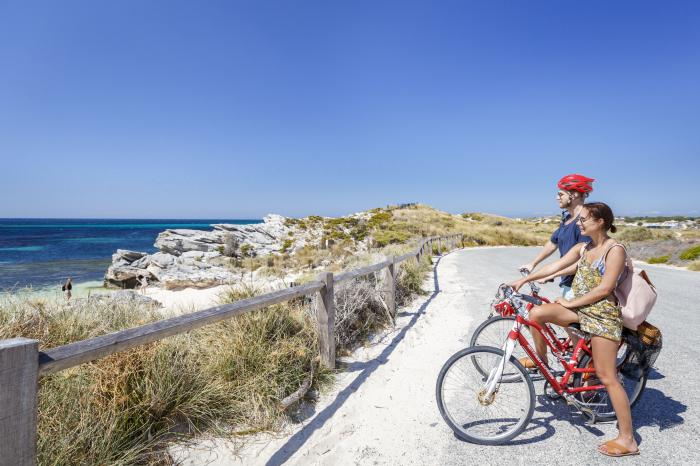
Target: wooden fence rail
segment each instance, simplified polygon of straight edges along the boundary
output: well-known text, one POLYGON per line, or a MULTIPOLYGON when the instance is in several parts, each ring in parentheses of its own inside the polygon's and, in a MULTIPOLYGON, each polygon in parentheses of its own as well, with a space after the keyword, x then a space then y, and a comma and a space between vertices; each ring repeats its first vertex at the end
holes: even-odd
POLYGON ((334 331, 335 319, 334 286, 358 278, 384 270, 382 296, 393 318, 396 312, 395 294, 396 290, 397 265, 409 259, 420 261, 424 254, 432 254, 434 245, 442 252, 443 248, 452 249, 462 241, 462 234, 424 239, 415 251, 368 266, 335 275, 329 272, 323 272, 312 282, 188 314, 41 351, 37 350, 39 341, 22 338, 0 340, 0 466, 36 465, 37 415, 37 384, 39 376, 53 373, 145 344, 224 320, 251 311, 316 293, 319 350, 322 364, 330 368, 335 368, 335 338, 334 331))

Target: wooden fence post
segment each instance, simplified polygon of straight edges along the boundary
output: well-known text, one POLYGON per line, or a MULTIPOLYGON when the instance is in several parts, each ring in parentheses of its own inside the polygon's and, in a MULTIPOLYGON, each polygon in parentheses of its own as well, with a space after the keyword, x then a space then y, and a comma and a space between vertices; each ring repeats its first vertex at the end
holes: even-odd
POLYGON ((6 340, 0 340, 0 466, 36 465, 37 395, 38 367, 38 341, 24 338, 14 338, 6 340))
POLYGON ((322 364, 331 369, 335 369, 335 341, 334 332, 335 314, 334 291, 334 283, 333 274, 329 272, 324 272, 319 275, 319 280, 324 282, 324 287, 320 289, 317 295, 317 315, 319 342, 320 357, 322 364))
POLYGON ((395 257, 391 257, 391 264, 388 265, 385 271, 385 275, 383 285, 385 302, 388 308, 389 313, 393 318, 396 313, 396 278, 395 257))

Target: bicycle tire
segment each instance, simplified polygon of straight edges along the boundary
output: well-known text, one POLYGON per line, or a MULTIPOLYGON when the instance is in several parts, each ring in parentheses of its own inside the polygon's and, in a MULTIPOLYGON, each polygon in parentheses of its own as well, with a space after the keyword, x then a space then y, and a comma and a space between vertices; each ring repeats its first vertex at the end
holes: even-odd
MULTIPOLYGON (((534 386, 529 375, 523 366, 512 355, 508 362, 503 362, 504 354, 502 350, 492 347, 477 346, 466 348, 456 353, 448 359, 441 369, 436 382, 436 399, 441 416, 458 438, 472 443, 486 445, 498 445, 507 442, 522 433, 531 420, 535 405, 535 395, 534 386), (497 435, 479 435, 467 430, 467 427, 489 428, 488 421, 470 419, 469 416, 463 417, 462 424, 456 420, 456 412, 447 404, 445 394, 451 382, 446 382, 447 376, 451 374, 451 369, 455 368, 454 372, 458 374, 464 374, 458 367, 460 365, 469 367, 474 364, 464 359, 473 359, 481 355, 491 355, 492 360, 498 363, 513 365, 519 372, 522 383, 505 383, 499 384, 499 393, 502 387, 511 388, 522 392, 523 400, 514 402, 517 406, 514 410, 518 420, 501 413, 506 411, 502 404, 494 405, 490 412, 498 413, 499 419, 492 420, 505 423, 509 428, 504 430, 501 426, 495 428, 497 435)), ((476 391, 460 387, 459 398, 454 406, 465 408, 469 399, 476 406, 475 400, 482 407, 478 410, 487 411, 483 406, 490 406, 496 400, 506 400, 510 391, 502 393, 494 398, 488 405, 483 405, 476 391)), ((473 377, 477 379, 475 385, 482 385, 485 381, 481 374, 474 372, 473 377)), ((469 378, 472 374, 465 374, 469 378)))
MULTIPOLYGON (((512 328, 516 318, 512 316, 499 316, 498 315, 490 318, 481 323, 471 335, 469 347, 482 346, 501 348, 507 338, 509 332, 512 328)), ((512 356, 518 359, 528 356, 520 344, 516 344, 512 356)), ((481 375, 486 376, 489 371, 479 366, 478 361, 474 360, 475 367, 481 375)), ((517 373, 510 376, 504 376, 504 381, 508 382, 518 378, 517 373)), ((534 344, 530 335, 526 333, 526 338, 534 349, 534 344)))
MULTIPOLYGON (((480 324, 473 333, 470 339, 470 346, 491 346, 501 348, 513 326, 515 320, 515 316, 493 316, 480 324)), ((512 355, 517 359, 529 357, 520 344, 517 344, 512 355)), ((556 335, 560 339, 568 337, 564 329, 553 324, 550 324, 556 335)), ((535 348, 533 340, 530 331, 524 328, 522 333, 530 344, 531 348, 535 348)), ((555 370, 564 370, 557 358, 551 357, 550 363, 555 370)), ((476 367, 482 374, 486 375, 482 368, 476 367)))
MULTIPOLYGON (((609 400, 607 390, 604 389, 593 392, 583 392, 575 394, 576 399, 595 412, 595 419, 602 422, 611 421, 616 419, 616 415, 609 400)), ((626 376, 620 372, 618 367, 618 377, 622 378, 621 382, 629 400, 630 408, 633 408, 640 398, 645 388, 648 376, 645 372, 636 381, 634 377, 626 376)), ((572 383, 572 387, 581 387, 586 382, 584 379, 584 373, 576 373, 573 378, 572 383)), ((584 354, 579 361, 578 367, 583 368, 587 367, 591 363, 592 357, 588 354, 584 354)))

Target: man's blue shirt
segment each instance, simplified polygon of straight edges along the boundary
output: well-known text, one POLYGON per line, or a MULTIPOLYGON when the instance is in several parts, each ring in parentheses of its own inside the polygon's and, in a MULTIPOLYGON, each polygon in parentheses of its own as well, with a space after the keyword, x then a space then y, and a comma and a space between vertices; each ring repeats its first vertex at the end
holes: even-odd
MULTIPOLYGON (((582 235, 577 221, 578 217, 572 222, 566 225, 566 223, 571 217, 568 211, 562 212, 562 217, 559 228, 555 230, 550 239, 558 247, 561 258, 575 245, 581 242, 590 242, 591 240, 588 236, 582 235)), ((571 286, 573 279, 573 275, 561 277, 560 287, 571 286)))

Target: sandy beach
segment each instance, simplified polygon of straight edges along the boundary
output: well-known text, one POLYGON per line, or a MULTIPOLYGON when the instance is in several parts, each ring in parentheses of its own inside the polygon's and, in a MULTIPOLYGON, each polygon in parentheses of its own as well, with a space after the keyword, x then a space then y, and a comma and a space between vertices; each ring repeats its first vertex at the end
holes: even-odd
POLYGON ((222 285, 204 289, 188 288, 177 290, 168 290, 156 287, 148 287, 145 291, 144 295, 161 303, 166 313, 175 314, 179 314, 197 311, 218 305, 221 294, 231 287, 229 285, 222 285))

